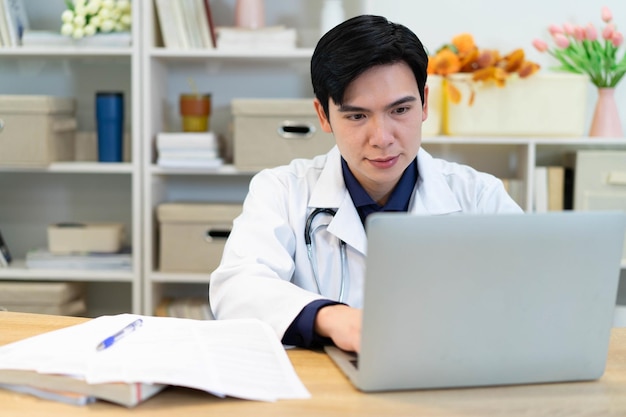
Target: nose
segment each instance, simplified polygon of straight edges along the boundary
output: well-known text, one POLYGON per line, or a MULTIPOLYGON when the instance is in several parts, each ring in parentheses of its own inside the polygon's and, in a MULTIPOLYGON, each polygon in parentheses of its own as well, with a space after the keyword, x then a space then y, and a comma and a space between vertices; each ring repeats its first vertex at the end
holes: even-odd
POLYGON ((369 141, 370 145, 380 148, 385 148, 393 143, 394 139, 391 129, 391 124, 382 117, 372 117, 370 120, 371 126, 370 124, 369 141))

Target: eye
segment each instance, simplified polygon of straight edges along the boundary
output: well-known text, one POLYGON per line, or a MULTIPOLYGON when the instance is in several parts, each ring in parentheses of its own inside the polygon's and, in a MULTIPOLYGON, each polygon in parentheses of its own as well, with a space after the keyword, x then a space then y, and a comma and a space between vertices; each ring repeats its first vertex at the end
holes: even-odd
POLYGON ((366 117, 365 116, 364 114, 360 114, 356 113, 357 114, 350 114, 346 116, 347 119, 356 121, 361 120, 366 117))
POLYGON ((410 106, 405 106, 401 107, 395 108, 393 112, 396 114, 402 114, 406 113, 410 110, 410 106))

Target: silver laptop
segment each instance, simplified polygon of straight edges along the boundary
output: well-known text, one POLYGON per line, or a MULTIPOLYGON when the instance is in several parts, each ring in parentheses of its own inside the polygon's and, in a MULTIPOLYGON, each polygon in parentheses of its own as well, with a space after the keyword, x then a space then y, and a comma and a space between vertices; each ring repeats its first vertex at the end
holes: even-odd
POLYGON ((578 212, 557 212, 540 214, 498 215, 421 216, 398 213, 371 215, 367 222, 368 250, 365 286, 361 351, 358 357, 333 347, 327 347, 328 354, 347 375, 356 387, 364 391, 440 388, 535 383, 598 379, 604 372, 619 280, 626 215, 622 213, 578 212))

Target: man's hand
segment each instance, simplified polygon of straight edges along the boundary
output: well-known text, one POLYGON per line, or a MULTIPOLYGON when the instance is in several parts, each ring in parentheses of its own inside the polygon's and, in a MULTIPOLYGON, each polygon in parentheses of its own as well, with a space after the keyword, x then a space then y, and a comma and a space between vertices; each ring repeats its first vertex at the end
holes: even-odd
POLYGON ((315 331, 321 336, 331 338, 337 347, 344 350, 349 351, 359 352, 360 348, 362 317, 362 311, 358 309, 339 304, 341 305, 332 305, 324 307, 318 311, 315 321, 315 331))

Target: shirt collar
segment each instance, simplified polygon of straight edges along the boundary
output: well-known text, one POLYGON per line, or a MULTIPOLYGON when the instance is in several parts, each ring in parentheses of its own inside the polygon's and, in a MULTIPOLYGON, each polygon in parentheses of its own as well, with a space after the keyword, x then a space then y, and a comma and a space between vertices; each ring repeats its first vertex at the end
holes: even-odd
POLYGON ((345 184, 355 205, 363 223, 368 215, 374 212, 381 211, 408 211, 412 195, 417 181, 418 175, 417 160, 415 159, 405 170, 386 204, 382 207, 374 201, 366 192, 350 170, 344 158, 341 158, 342 170, 345 184))

